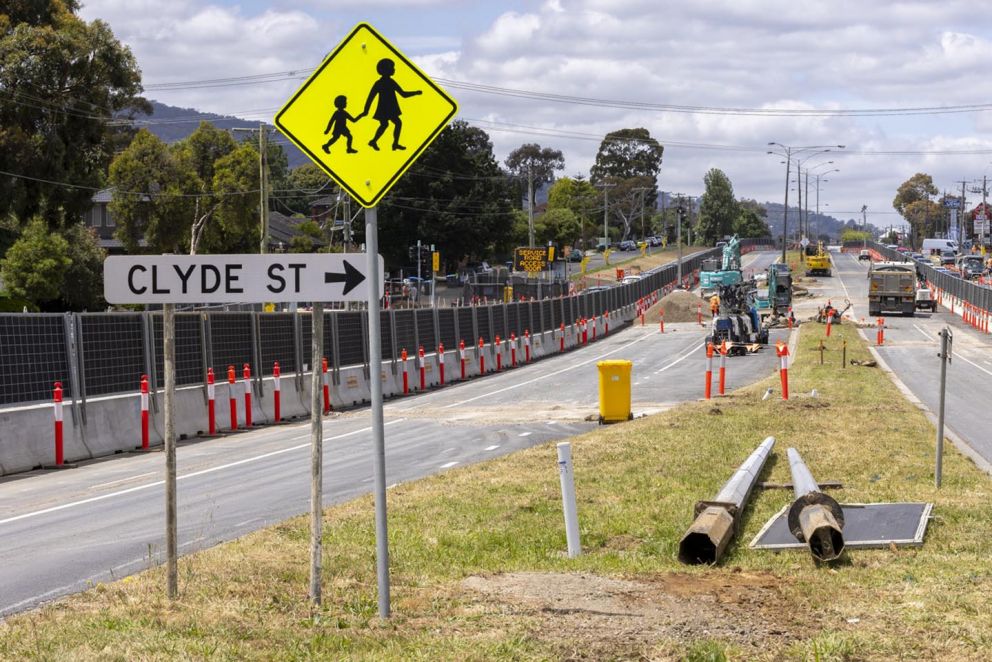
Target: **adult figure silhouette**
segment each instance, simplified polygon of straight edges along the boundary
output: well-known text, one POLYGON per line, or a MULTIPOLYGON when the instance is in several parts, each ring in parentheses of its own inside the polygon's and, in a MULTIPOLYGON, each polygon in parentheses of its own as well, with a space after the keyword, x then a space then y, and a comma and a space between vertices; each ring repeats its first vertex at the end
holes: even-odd
POLYGON ((404 91, 392 77, 395 72, 395 63, 390 58, 383 58, 377 64, 376 69, 380 77, 373 85, 367 98, 364 109, 359 118, 363 117, 368 114, 373 102, 378 98, 377 106, 373 118, 379 121, 379 125, 373 138, 368 144, 375 150, 379 150, 377 142, 386 130, 390 121, 394 124, 392 150, 397 151, 406 149, 399 143, 402 128, 401 113, 398 96, 406 98, 423 94, 420 90, 404 91))

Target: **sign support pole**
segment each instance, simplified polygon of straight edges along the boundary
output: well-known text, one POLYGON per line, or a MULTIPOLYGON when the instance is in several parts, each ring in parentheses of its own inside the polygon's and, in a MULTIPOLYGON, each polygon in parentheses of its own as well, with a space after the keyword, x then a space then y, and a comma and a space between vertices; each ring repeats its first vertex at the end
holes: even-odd
POLYGON ((176 485, 177 481, 176 458, 175 411, 174 403, 176 378, 175 373, 175 303, 163 304, 163 352, 165 397, 164 402, 164 438, 166 472, 165 489, 167 573, 167 594, 170 599, 176 599, 178 595, 177 547, 177 508, 176 485))
POLYGON ((311 528, 310 561, 310 599, 316 605, 320 605, 322 598, 322 427, 322 373, 321 369, 323 354, 323 302, 313 302, 312 311, 311 390, 310 412, 311 416, 311 528))
POLYGON ((365 238, 368 263, 368 326, 371 398, 371 419, 373 435, 374 491, 375 511, 377 579, 379 616, 383 619, 390 618, 390 589, 387 517, 382 376, 382 360, 379 303, 382 276, 378 260, 377 208, 373 206, 365 209, 366 229, 365 238))

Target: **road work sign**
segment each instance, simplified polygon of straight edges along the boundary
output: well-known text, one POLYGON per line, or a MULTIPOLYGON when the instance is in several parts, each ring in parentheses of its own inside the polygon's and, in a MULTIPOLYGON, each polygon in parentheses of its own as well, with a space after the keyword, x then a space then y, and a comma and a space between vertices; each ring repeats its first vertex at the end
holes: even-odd
MULTIPOLYGON (((364 301, 368 296, 368 280, 365 272, 366 254, 249 254, 245 255, 213 255, 111 256, 104 261, 105 299, 111 303, 159 304, 164 303, 251 303, 305 301, 364 301)), ((384 265, 382 257, 378 256, 379 271, 383 271, 384 265)))
POLYGON ((457 112, 457 104, 449 95, 368 24, 362 23, 354 28, 295 93, 274 119, 276 126, 364 207, 374 206, 435 138, 457 112))
POLYGON ((549 261, 553 259, 553 247, 521 247, 515 249, 514 256, 514 270, 530 273, 538 273, 547 269, 549 261))

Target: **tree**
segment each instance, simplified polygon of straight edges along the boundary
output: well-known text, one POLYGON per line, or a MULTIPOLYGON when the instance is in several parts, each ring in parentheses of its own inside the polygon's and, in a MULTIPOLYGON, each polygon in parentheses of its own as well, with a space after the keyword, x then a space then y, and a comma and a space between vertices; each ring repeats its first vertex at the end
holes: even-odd
POLYGON ((596 216, 597 212, 601 213, 600 194, 588 181, 576 178, 563 177, 557 180, 549 189, 547 209, 549 213, 555 210, 568 210, 574 215, 579 225, 579 246, 586 247, 587 228, 594 228, 597 220, 596 216))
POLYGON ((105 304, 103 297, 103 263, 107 256, 106 251, 99 245, 99 238, 94 230, 77 222, 65 230, 63 235, 68 245, 68 257, 71 263, 65 271, 61 291, 61 299, 69 310, 98 310, 103 308, 105 304))
POLYGON ((700 202, 699 217, 697 226, 698 240, 707 245, 713 245, 724 237, 732 233, 735 223, 740 215, 739 206, 734 196, 732 184, 724 172, 715 168, 708 171, 704 178, 705 190, 700 202))
MULTIPOLYGON (((281 188, 273 187, 279 201, 289 212, 309 216, 311 202, 317 198, 328 196, 337 196, 339 189, 322 169, 313 163, 308 163, 290 170, 285 181, 281 188)), ((334 216, 330 215, 329 221, 333 220, 334 216)))
POLYGON ((0 7, 0 90, 5 91, 0 97, 0 169, 32 178, 0 177, 0 217, 10 211, 22 223, 39 213, 51 227, 78 220, 90 208, 92 189, 102 186, 104 174, 113 154, 115 133, 126 131, 108 120, 151 110, 146 101, 140 97, 140 72, 130 50, 119 43, 107 25, 98 20, 88 24, 75 15, 79 4, 73 0, 23 0, 0 7), (61 182, 69 182, 77 186, 67 188, 61 182))
POLYGON ((537 233, 538 242, 545 243, 550 241, 559 246, 574 245, 581 231, 579 219, 574 212, 566 208, 552 209, 541 215, 537 233))
POLYGON ((932 235, 937 223, 943 216, 943 210, 941 206, 934 203, 931 198, 937 195, 939 191, 934 184, 931 176, 924 173, 916 173, 900 185, 893 200, 893 206, 900 215, 910 224, 913 237, 912 246, 921 246, 922 238, 932 235))
POLYGON ((290 243, 289 252, 294 253, 308 253, 313 252, 316 245, 323 242, 324 239, 321 227, 315 221, 310 220, 300 223, 297 227, 299 233, 291 238, 290 243))
POLYGON ((507 251, 513 244, 513 187, 496 162, 488 134, 459 120, 446 127, 386 197, 379 208, 380 250, 389 264, 405 264, 409 260, 407 249, 418 240, 436 244, 445 262, 450 265, 472 256, 488 256, 498 251, 507 251))
POLYGON ((657 199, 656 179, 660 171, 663 154, 663 146, 651 137, 646 128, 620 129, 607 135, 601 144, 594 164, 590 170, 590 180, 595 185, 603 184, 610 188, 608 216, 619 221, 623 228, 621 235, 624 239, 630 234, 633 221, 640 218, 641 210, 655 210, 657 199))
POLYGON ((536 193, 540 185, 553 181, 555 171, 564 169, 564 159, 561 151, 548 148, 542 148, 539 144, 528 143, 510 152, 505 163, 510 172, 524 181, 532 182, 530 204, 536 207, 536 193))
POLYGON ((742 238, 758 238, 771 236, 771 231, 763 215, 753 208, 748 206, 740 205, 740 210, 733 226, 733 233, 742 238))
POLYGON ((0 271, 7 291, 15 295, 21 296, 36 304, 56 301, 61 295, 66 271, 71 264, 68 241, 58 234, 50 232, 45 221, 39 216, 35 216, 25 227, 20 237, 7 252, 0 271))

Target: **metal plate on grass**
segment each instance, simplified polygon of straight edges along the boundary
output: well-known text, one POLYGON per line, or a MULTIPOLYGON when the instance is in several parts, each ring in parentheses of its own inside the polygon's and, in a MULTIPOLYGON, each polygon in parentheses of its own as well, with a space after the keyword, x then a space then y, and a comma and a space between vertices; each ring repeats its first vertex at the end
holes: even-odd
MULTIPOLYGON (((892 544, 904 546, 921 546, 932 507, 932 503, 880 503, 876 504, 842 504, 844 515, 844 526, 843 531, 845 546, 850 549, 883 548, 892 544)), ((769 520, 751 542, 749 546, 754 549, 805 549, 806 545, 798 541, 788 529, 787 520, 788 505, 784 507, 769 520)))

